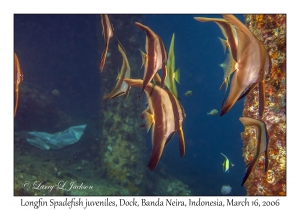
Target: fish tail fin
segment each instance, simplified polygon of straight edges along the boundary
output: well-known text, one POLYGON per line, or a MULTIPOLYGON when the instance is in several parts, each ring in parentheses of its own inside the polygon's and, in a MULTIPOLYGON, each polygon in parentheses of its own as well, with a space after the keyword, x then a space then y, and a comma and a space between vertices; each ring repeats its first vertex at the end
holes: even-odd
POLYGON ((207 115, 209 115, 209 112, 207 112, 207 115))
POLYGON ((180 83, 180 68, 178 68, 173 74, 173 76, 175 80, 179 85, 180 83))
POLYGON ((218 37, 223 47, 224 53, 225 55, 226 50, 228 45, 227 40, 223 39, 219 37, 218 37))

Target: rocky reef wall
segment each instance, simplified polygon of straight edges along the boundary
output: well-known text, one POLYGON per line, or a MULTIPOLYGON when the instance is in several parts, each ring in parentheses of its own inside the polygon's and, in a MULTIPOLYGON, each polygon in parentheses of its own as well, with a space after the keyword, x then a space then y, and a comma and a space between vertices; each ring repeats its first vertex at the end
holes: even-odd
MULTIPOLYGON (((117 184, 126 188, 130 194, 139 195, 142 191, 144 182, 141 181, 144 179, 147 160, 145 154, 145 130, 140 128, 141 121, 137 120, 145 107, 137 97, 138 93, 136 89, 131 89, 127 98, 119 97, 101 101, 100 108, 100 128, 101 132, 100 141, 100 153, 102 161, 102 167, 106 172, 105 176, 117 184)), ((143 19, 143 15, 109 15, 109 17, 114 29, 114 37, 111 39, 105 65, 100 81, 101 87, 100 92, 104 95, 108 93, 114 88, 118 72, 122 66, 122 58, 117 46, 117 38, 125 49, 132 72, 133 77, 138 78, 142 78, 143 71, 140 70, 141 60, 139 49, 143 49, 144 40, 134 23, 143 19)), ((104 47, 104 40, 100 40, 103 45, 101 51, 104 47)), ((103 39, 103 37, 98 38, 103 39)))
MULTIPOLYGON (((247 195, 286 195, 286 14, 277 14, 275 15, 270 14, 266 15, 246 15, 246 25, 250 30, 264 45, 269 54, 272 64, 271 70, 266 81, 266 105, 264 114, 261 120, 265 122, 268 132, 269 137, 268 154, 269 163, 267 172, 265 173, 264 168, 265 156, 263 155, 260 157, 256 167, 245 184, 247 195)), ((252 149, 256 144, 255 130, 250 126, 246 126, 245 130, 241 135, 244 143, 243 154, 244 160, 247 165, 252 160, 253 156, 252 149)), ((258 112, 258 87, 248 94, 244 104, 243 116, 259 119, 258 112)))

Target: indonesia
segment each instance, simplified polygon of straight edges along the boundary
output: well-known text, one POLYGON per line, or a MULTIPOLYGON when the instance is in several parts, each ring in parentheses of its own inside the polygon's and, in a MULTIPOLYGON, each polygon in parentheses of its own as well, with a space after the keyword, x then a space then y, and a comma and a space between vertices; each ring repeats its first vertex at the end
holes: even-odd
POLYGON ((202 202, 200 197, 198 200, 195 200, 189 199, 189 206, 223 206, 224 208, 224 205, 221 200, 220 202, 217 198, 217 200, 212 200, 208 201, 202 200, 202 202))

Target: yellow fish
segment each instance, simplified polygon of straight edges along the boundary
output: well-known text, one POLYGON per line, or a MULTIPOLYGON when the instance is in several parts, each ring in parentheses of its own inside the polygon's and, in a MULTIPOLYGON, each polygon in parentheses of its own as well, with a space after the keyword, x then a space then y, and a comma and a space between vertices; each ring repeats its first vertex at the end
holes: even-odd
POLYGON ((226 174, 226 172, 229 173, 229 169, 230 169, 235 165, 230 161, 229 160, 222 152, 221 155, 222 155, 226 158, 225 159, 222 165, 223 166, 223 170, 226 174))
POLYGON ((178 95, 176 85, 176 81, 179 85, 180 81, 180 71, 179 67, 175 72, 175 61, 174 44, 175 34, 173 33, 169 49, 167 63, 167 69, 168 71, 166 79, 165 84, 169 90, 173 93, 174 96, 178 98, 178 95))
MULTIPOLYGON (((148 166, 150 170, 154 170, 158 163, 160 159, 165 146, 172 138, 177 131, 179 138, 180 155, 182 158, 185 154, 185 148, 184 135, 182 127, 183 122, 186 116, 184 110, 182 106, 176 97, 168 90, 164 89, 157 85, 151 84, 153 83, 148 83, 144 89, 146 93, 148 101, 148 107, 143 111, 142 116, 146 123, 148 131, 152 126, 152 150, 149 161, 148 166)), ((139 79, 124 79, 124 81, 128 83, 128 85, 141 88, 143 87, 143 81, 139 79)))

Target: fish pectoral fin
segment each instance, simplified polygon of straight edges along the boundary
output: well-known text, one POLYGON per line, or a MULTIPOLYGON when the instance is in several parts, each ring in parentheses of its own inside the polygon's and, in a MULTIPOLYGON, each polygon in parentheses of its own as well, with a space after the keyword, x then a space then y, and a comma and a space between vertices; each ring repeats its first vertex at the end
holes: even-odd
MULTIPOLYGON (((221 85, 219 89, 220 91, 222 89, 225 83, 225 80, 224 80, 221 85)), ((227 86, 227 85, 226 84, 226 86, 227 86)), ((226 89, 227 89, 227 88, 226 87, 226 89)), ((226 90, 225 91, 226 93, 226 90)))
POLYGON ((154 121, 154 116, 148 112, 146 111, 145 110, 142 114, 142 118, 144 119, 146 128, 147 128, 147 131, 148 133, 154 121))
POLYGON ((225 53, 228 46, 227 40, 223 39, 219 37, 218 37, 223 47, 224 53, 225 53))
POLYGON ((160 87, 163 88, 165 84, 165 80, 167 77, 167 67, 165 64, 162 69, 163 74, 162 72, 162 74, 160 87))
POLYGON ((230 91, 228 96, 225 102, 223 101, 222 107, 220 112, 220 116, 222 116, 229 111, 236 102, 239 97, 243 91, 244 90, 243 83, 242 83, 238 80, 242 79, 239 77, 243 77, 245 75, 238 75, 238 73, 239 72, 235 71, 231 80, 230 91))
POLYGON ((260 82, 259 83, 259 116, 262 117, 264 113, 265 103, 265 84, 264 80, 260 82))
POLYGON ((238 99, 239 100, 241 100, 243 98, 256 87, 258 83, 255 83, 251 85, 238 99))
POLYGON ((165 145, 172 139, 175 134, 175 131, 171 133, 168 137, 166 141, 165 145))
POLYGON ((147 59, 147 54, 145 53, 141 50, 140 50, 142 58, 142 61, 141 70, 144 65, 147 59))
POLYGON ((175 69, 175 73, 174 71, 173 76, 175 80, 179 85, 180 83, 180 69, 179 67, 176 71, 175 69))
POLYGON ((180 153, 180 157, 184 157, 185 153, 185 148, 186 150, 185 146, 184 133, 182 127, 182 125, 178 131, 179 145, 180 153))
POLYGON ((130 87, 129 85, 123 97, 124 99, 128 97, 130 89, 131 89, 131 85, 130 87))

